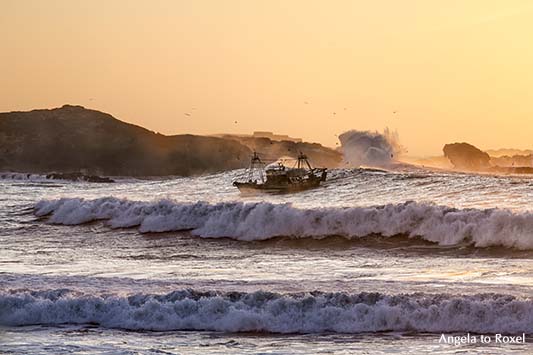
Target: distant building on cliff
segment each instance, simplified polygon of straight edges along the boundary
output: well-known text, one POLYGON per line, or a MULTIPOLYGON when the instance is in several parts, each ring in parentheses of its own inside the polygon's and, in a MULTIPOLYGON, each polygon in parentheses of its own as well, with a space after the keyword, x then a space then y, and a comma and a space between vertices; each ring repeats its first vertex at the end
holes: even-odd
POLYGON ((296 138, 285 135, 274 134, 273 132, 265 131, 255 131, 252 136, 255 138, 268 138, 272 140, 279 141, 285 141, 302 142, 302 138, 296 138))

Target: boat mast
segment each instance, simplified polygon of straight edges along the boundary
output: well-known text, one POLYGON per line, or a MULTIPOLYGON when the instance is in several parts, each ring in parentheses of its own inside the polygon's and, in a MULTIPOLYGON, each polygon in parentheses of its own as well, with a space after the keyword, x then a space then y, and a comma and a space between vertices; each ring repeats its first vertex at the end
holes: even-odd
POLYGON ((259 171, 259 177, 262 183, 264 183, 264 174, 263 170, 264 168, 264 164, 256 151, 254 151, 251 160, 249 175, 249 180, 253 180, 254 176, 254 171, 257 170, 259 171))
POLYGON ((300 152, 298 156, 298 161, 297 165, 298 169, 302 169, 305 168, 305 164, 308 168, 308 169, 312 171, 313 169, 310 164, 306 155, 301 152, 300 152))

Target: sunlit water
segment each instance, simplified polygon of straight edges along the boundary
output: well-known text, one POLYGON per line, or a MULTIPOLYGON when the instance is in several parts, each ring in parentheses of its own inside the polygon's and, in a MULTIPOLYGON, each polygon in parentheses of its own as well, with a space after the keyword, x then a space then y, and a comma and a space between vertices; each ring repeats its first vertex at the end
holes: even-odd
POLYGON ((5 325, 0 334, 1 352, 27 354, 105 353, 109 354, 154 353, 272 353, 453 353, 457 351, 488 353, 525 353, 533 351, 533 346, 518 344, 451 345, 438 343, 441 332, 449 334, 484 333, 533 334, 533 217, 529 214, 533 193, 533 179, 526 176, 496 176, 417 171, 335 170, 319 189, 288 195, 242 195, 230 184, 240 171, 200 177, 157 180, 120 179, 114 185, 49 181, 36 177, 0 181, 0 322, 5 325), (362 230, 360 219, 350 226, 352 216, 382 213, 372 207, 389 205, 392 212, 373 218, 362 230), (183 207, 195 210, 178 228, 173 223, 183 207), (51 210, 41 216, 35 208, 39 202, 51 210), (69 204, 62 207, 51 205, 60 197, 69 204), (112 217, 101 210, 112 207, 112 217), (216 211, 218 220, 207 220, 216 211), (326 235, 314 235, 318 227, 326 235), (407 226, 396 226, 409 219, 407 226))

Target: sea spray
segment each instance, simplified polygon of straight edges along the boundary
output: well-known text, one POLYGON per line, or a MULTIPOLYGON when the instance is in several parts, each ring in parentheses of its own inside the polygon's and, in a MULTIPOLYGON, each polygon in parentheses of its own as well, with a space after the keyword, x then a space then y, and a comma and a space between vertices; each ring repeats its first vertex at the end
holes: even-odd
POLYGON ((277 204, 266 202, 247 203, 239 202, 227 202, 212 204, 206 202, 182 203, 166 200, 147 202, 108 197, 92 200, 69 198, 54 200, 42 200, 35 205, 34 212, 38 217, 48 216, 48 222, 53 224, 76 225, 103 219, 110 228, 137 227, 140 232, 164 232, 188 230, 195 236, 213 238, 226 237, 245 241, 264 240, 276 237, 305 238, 323 238, 329 236, 340 236, 350 239, 379 235, 383 237, 402 236, 419 238, 442 245, 469 244, 478 247, 501 246, 520 249, 533 249, 533 213, 527 212, 517 213, 502 209, 458 209, 430 204, 410 202, 372 207, 317 208, 305 209, 298 208, 289 203, 277 204))
POLYGON ((343 153, 345 163, 351 166, 358 167, 362 165, 378 167, 386 167, 394 161, 400 154, 404 152, 405 148, 400 145, 398 132, 391 132, 387 127, 383 133, 367 131, 350 130, 339 135, 339 139, 341 143, 341 149, 343 153))
POLYGON ((179 330, 201 330, 231 332, 298 333, 356 333, 389 331, 503 333, 510 334, 533 333, 533 300, 493 294, 463 296, 457 295, 405 294, 391 295, 379 293, 329 293, 315 292, 295 294, 281 294, 265 291, 247 292, 228 292, 179 290, 166 294, 135 294, 128 296, 107 295, 101 296, 84 294, 66 289, 39 291, 0 292, 0 325, 17 326, 27 325, 90 324, 111 328, 160 331, 179 330))

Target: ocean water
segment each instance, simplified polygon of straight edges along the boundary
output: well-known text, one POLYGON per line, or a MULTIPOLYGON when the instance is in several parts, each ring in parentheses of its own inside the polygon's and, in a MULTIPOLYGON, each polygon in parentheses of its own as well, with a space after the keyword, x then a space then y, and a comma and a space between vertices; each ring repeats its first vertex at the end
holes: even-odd
POLYGON ((37 175, 8 174, 0 182, 0 353, 11 354, 353 354, 410 354, 433 353, 524 354, 533 352, 533 178, 526 176, 499 176, 451 173, 418 169, 389 171, 374 169, 333 169, 326 183, 317 189, 293 194, 241 194, 230 184, 241 170, 199 177, 156 180, 119 179, 114 185, 52 181, 37 175), (442 333, 447 337, 474 336, 478 342, 456 345, 440 341, 442 333), (515 336, 525 334, 525 343, 496 343, 496 334, 515 336), (491 343, 480 343, 480 335, 491 337, 491 343))

